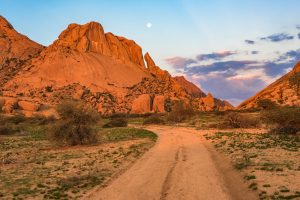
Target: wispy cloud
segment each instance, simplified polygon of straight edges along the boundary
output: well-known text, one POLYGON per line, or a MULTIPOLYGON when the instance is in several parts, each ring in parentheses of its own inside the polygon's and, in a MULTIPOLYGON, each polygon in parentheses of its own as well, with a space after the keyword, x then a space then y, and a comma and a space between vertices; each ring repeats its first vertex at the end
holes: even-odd
POLYGON ((255 44, 255 41, 251 40, 245 40, 245 43, 250 44, 255 44))
MULTIPOLYGON (((211 64, 202 64, 201 59, 197 60, 180 57, 174 57, 178 59, 170 59, 171 62, 176 70, 180 69, 181 74, 184 75, 194 82, 201 86, 202 89, 207 92, 212 92, 216 97, 229 100, 234 99, 234 105, 236 105, 259 91, 276 79, 288 71, 300 58, 300 49, 298 49, 279 54, 277 59, 267 61, 245 60, 228 60, 224 61, 215 59, 211 64), (187 63, 194 63, 188 67, 187 67, 187 63)), ((260 51, 250 51, 251 54, 258 54, 260 51)), ((215 55, 213 53, 204 55, 215 55)), ((227 56, 233 54, 226 53, 227 56)))
POLYGON ((231 51, 224 51, 222 52, 215 52, 207 54, 200 54, 196 56, 197 60, 199 61, 214 60, 220 60, 224 58, 238 53, 231 51))
POLYGON ((294 38, 295 37, 286 33, 277 33, 279 34, 274 34, 266 37, 262 37, 259 39, 272 42, 280 42, 286 40, 293 40, 294 38))
POLYGON ((167 63, 168 64, 175 69, 183 69, 187 67, 189 65, 195 63, 197 63, 197 61, 193 59, 185 58, 177 56, 178 57, 174 57, 165 59, 165 60, 167 63))

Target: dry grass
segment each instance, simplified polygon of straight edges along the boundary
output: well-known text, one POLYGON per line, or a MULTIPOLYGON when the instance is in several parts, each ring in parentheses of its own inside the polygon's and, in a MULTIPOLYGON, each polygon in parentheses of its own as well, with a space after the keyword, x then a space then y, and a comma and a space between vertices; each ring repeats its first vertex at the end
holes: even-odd
POLYGON ((211 141, 218 150, 230 156, 236 169, 241 170, 244 174, 245 181, 247 181, 250 189, 258 191, 260 199, 300 199, 300 179, 296 177, 300 177, 300 156, 299 152, 300 146, 300 140, 299 136, 293 135, 286 135, 270 134, 265 131, 263 133, 259 133, 260 131, 250 133, 246 131, 240 133, 238 129, 230 132, 223 131, 215 132, 211 132, 204 136, 211 141))
POLYGON ((99 139, 103 142, 92 146, 84 146, 62 147, 57 146, 43 138, 36 138, 31 135, 6 135, 0 137, 0 199, 26 199, 30 198, 43 199, 77 199, 83 196, 87 192, 97 185, 103 186, 114 176, 126 168, 138 158, 153 145, 156 137, 153 133, 142 130, 125 128, 126 129, 117 129, 100 131, 99 139))

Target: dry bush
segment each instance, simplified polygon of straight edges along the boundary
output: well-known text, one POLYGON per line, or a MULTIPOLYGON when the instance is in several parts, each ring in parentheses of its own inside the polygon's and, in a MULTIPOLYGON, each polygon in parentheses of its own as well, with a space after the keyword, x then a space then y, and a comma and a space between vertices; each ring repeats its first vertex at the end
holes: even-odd
POLYGON ((157 115, 152 115, 150 116, 144 120, 143 124, 165 124, 165 121, 162 119, 157 115))
POLYGON ((263 121, 268 124, 272 127, 270 131, 270 132, 274 133, 287 134, 295 134, 300 131, 300 108, 298 107, 281 107, 281 108, 265 111, 261 113, 263 121))
POLYGON ((242 114, 237 112, 229 112, 224 115, 224 120, 222 124, 221 125, 222 128, 255 128, 259 126, 260 122, 259 118, 254 117, 246 114, 242 114))
POLYGON ((259 109, 268 110, 275 109, 279 106, 277 104, 269 99, 262 99, 258 101, 257 104, 257 105, 259 109))
POLYGON ((128 121, 124 118, 112 118, 109 122, 104 125, 103 124, 103 128, 107 128, 120 127, 127 127, 128 123, 128 121))
POLYGON ((57 106, 57 110, 60 117, 60 119, 56 121, 50 132, 50 139, 58 143, 65 145, 76 145, 89 144, 97 142, 97 138, 92 128, 96 124, 99 119, 99 114, 95 111, 91 109, 85 108, 83 104, 78 102, 68 101, 70 102, 65 102, 57 106))
POLYGON ((167 116, 167 120, 171 122, 177 122, 175 123, 181 122, 190 118, 196 114, 196 113, 193 109, 191 105, 187 105, 182 101, 176 101, 178 102, 174 102, 174 104, 172 108, 171 112, 169 112, 167 116))

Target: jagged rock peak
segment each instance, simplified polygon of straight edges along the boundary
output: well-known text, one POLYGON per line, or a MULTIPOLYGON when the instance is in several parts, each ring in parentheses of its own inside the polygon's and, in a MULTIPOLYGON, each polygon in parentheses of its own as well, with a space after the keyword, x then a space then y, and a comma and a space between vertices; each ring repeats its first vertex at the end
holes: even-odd
POLYGON ((0 15, 0 28, 4 28, 2 27, 6 28, 13 29, 13 27, 4 17, 0 15))
POLYGON ((146 60, 147 68, 155 67, 157 65, 155 63, 148 52, 144 55, 145 62, 146 60))
POLYGON ((63 31, 53 45, 56 47, 58 46, 82 52, 92 52, 111 57, 118 59, 124 62, 131 62, 141 66, 145 68, 142 52, 142 48, 138 45, 132 40, 127 39, 123 37, 117 36, 111 33, 105 33, 103 28, 101 24, 97 22, 90 22, 86 24, 81 25, 74 23, 69 25, 66 30, 63 31))

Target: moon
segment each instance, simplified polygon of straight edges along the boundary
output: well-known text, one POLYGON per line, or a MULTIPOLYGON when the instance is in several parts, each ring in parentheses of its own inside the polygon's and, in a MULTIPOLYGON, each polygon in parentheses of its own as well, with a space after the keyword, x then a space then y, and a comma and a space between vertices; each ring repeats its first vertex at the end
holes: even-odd
POLYGON ((152 27, 152 23, 148 22, 146 26, 148 27, 146 28, 151 28, 152 27))

